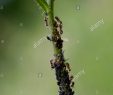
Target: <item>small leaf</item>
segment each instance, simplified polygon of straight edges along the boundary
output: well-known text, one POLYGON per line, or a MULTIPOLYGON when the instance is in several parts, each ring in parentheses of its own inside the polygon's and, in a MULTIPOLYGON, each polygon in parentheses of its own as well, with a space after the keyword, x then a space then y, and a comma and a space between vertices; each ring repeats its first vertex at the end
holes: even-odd
POLYGON ((37 2, 41 7, 44 11, 48 13, 49 11, 49 6, 45 0, 36 0, 37 2))

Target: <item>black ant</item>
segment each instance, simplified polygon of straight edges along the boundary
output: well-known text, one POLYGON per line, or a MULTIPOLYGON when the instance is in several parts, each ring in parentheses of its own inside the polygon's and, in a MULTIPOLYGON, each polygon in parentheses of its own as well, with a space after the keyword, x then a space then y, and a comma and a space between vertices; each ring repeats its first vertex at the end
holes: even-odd
POLYGON ((48 26, 49 25, 48 22, 48 15, 49 14, 45 13, 44 22, 45 20, 45 25, 48 26))
POLYGON ((59 33, 62 34, 63 34, 62 27, 62 22, 56 15, 55 18, 56 21, 54 21, 54 25, 59 33))

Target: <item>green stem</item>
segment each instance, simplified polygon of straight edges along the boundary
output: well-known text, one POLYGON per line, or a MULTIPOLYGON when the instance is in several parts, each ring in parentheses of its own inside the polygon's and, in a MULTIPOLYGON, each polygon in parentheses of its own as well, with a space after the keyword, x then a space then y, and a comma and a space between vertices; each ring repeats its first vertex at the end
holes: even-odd
MULTIPOLYGON (((49 24, 52 34, 52 36, 54 36, 53 31, 54 33, 54 24, 53 26, 54 20, 54 0, 49 0, 49 2, 50 10, 48 16, 49 14, 49 24)), ((53 41, 54 54, 58 54, 58 50, 59 51, 55 46, 53 41)))
MULTIPOLYGON (((51 60, 50 59, 51 67, 55 69, 56 78, 57 82, 57 84, 59 87, 59 95, 74 95, 74 91, 72 89, 73 85, 74 87, 74 82, 72 80, 73 78, 74 77, 69 75, 70 70, 71 70, 69 65, 64 58, 63 49, 62 50, 63 46, 63 40, 61 39, 61 35, 57 29, 56 28, 60 27, 54 23, 56 23, 56 21, 55 21, 57 17, 54 17, 54 0, 49 0, 48 4, 49 6, 48 18, 49 16, 48 21, 49 19, 49 25, 51 32, 52 36, 52 40, 51 40, 53 44, 54 52, 54 56, 55 58, 51 60)), ((62 29, 62 25, 60 28, 62 29)), ((44 4, 39 4, 42 5, 44 4)), ((57 20, 58 22, 58 19, 57 20)))

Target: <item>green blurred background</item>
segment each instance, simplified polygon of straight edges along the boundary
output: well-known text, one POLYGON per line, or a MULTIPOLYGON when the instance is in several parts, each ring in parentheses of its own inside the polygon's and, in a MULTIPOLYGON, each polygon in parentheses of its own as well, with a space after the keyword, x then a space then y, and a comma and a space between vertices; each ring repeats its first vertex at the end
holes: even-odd
MULTIPOLYGON (((32 0, 0 0, 0 95, 58 95, 57 93, 58 89, 56 83, 54 72, 50 67, 49 61, 53 54, 53 49, 51 43, 45 39, 46 34, 47 35, 51 33, 45 28, 44 24, 42 11, 38 7, 36 3, 32 0)), ((70 58, 69 62, 70 62, 72 69, 72 74, 77 75, 77 79, 75 81, 75 87, 74 89, 76 93, 75 95, 113 95, 113 0, 56 0, 55 5, 55 14, 61 18, 63 22, 63 28, 64 32, 63 37, 67 40, 64 44, 65 56, 66 58, 70 58), (102 20, 103 18, 104 24, 101 24, 93 31, 90 30, 91 25, 95 25, 98 21, 102 20)))

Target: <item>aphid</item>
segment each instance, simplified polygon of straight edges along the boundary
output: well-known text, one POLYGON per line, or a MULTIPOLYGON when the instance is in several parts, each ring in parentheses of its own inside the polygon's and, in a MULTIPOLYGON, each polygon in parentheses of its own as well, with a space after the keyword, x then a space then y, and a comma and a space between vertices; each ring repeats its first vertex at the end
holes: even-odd
POLYGON ((56 29, 59 34, 63 34, 63 32, 62 28, 59 27, 61 26, 57 27, 56 29))
POLYGON ((57 21, 55 21, 55 19, 53 24, 56 29, 58 26, 57 21))
POLYGON ((59 49, 63 47, 63 43, 62 45, 63 41, 62 39, 58 39, 56 43, 56 47, 59 48, 59 49))
POLYGON ((74 87, 74 84, 76 83, 72 82, 71 85, 71 87, 74 87))
POLYGON ((47 40, 52 41, 54 40, 52 39, 51 35, 49 35, 45 38, 47 38, 47 40))
POLYGON ((54 65, 55 61, 54 59, 53 59, 50 60, 51 68, 54 69, 55 67, 54 65))
POLYGON ((54 34, 55 36, 59 36, 59 33, 58 28, 54 28, 54 34))
POLYGON ((75 78, 71 75, 70 78, 71 81, 75 78))
POLYGON ((73 90, 72 95, 74 95, 75 92, 73 90))
POLYGON ((64 57, 64 51, 62 49, 62 51, 59 55, 58 53, 56 57, 59 58, 59 59, 63 64, 65 60, 64 57))
POLYGON ((60 85, 60 82, 58 80, 57 85, 60 85))
POLYGON ((46 39, 51 41, 51 39, 48 35, 47 37, 48 38, 46 39))
POLYGON ((59 59, 52 59, 50 60, 51 66, 51 68, 59 67, 59 61, 60 63, 59 59))
POLYGON ((69 63, 66 63, 66 66, 69 71, 71 71, 71 69, 69 63))
POLYGON ((63 30, 60 30, 60 34, 63 34, 63 30))

